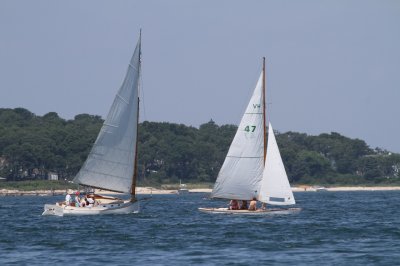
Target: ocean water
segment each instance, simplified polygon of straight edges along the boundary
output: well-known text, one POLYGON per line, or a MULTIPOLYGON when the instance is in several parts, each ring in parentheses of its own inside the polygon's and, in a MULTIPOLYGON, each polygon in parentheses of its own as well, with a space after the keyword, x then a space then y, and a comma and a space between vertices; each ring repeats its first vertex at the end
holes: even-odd
POLYGON ((44 204, 62 200, 64 197, 0 197, 0 265, 197 265, 378 265, 400 265, 400 191, 378 191, 376 192, 311 192, 295 193, 297 204, 303 210, 296 214, 261 216, 248 216, 217 214, 208 214, 197 211, 198 207, 219 207, 227 205, 227 201, 208 199, 205 193, 191 193, 187 195, 153 195, 152 199, 143 201, 141 213, 128 215, 70 217, 41 216, 44 204))

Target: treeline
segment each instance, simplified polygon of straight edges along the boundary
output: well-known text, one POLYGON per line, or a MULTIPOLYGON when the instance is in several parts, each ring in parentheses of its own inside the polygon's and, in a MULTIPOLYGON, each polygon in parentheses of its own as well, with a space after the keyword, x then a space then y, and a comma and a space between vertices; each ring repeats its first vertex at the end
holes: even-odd
MULTIPOLYGON (((79 170, 91 148, 103 122, 100 116, 81 114, 70 120, 61 119, 56 113, 51 112, 43 116, 37 116, 22 107, 13 109, 0 109, 0 176, 9 180, 46 179, 52 174, 56 174, 61 179, 71 180, 79 170)), ((400 155, 376 148, 372 150, 363 140, 347 138, 337 133, 324 134, 314 136, 293 132, 277 134, 277 139, 290 181, 295 184, 371 184, 400 183, 400 155)), ((139 125, 139 183, 156 183, 197 182, 214 182, 236 131, 237 127, 233 125, 217 125, 212 121, 204 124, 197 128, 180 124, 151 122, 145 121, 139 125)))

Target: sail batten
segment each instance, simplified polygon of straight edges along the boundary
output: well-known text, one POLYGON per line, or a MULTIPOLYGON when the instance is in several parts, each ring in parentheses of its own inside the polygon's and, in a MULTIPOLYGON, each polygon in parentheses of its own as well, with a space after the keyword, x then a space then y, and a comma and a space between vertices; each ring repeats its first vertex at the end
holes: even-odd
POLYGON ((124 163, 114 160, 110 160, 98 158, 96 158, 96 160, 101 161, 108 163, 111 163, 120 165, 125 166, 129 166, 128 164, 124 163))
POLYGON ((134 70, 138 70, 138 68, 131 64, 128 65, 134 69, 134 70))
POLYGON ((117 97, 121 100, 126 104, 128 105, 129 103, 127 100, 118 94, 117 93, 117 97))
POLYGON ((233 156, 229 155, 225 157, 236 158, 261 158, 264 156, 255 156, 251 157, 247 156, 248 157, 244 156, 233 156))
POLYGON ((74 179, 75 183, 107 190, 127 193, 131 192, 133 184, 132 178, 135 167, 135 156, 137 147, 138 107, 138 94, 140 63, 140 38, 128 66, 124 80, 115 97, 112 105, 88 157, 81 169, 74 179))
MULTIPOLYGON (((105 123, 103 125, 111 127, 118 128, 118 125, 114 125, 105 123)), ((108 131, 103 131, 106 132, 108 131)), ((111 134, 111 131, 110 132, 111 134)))

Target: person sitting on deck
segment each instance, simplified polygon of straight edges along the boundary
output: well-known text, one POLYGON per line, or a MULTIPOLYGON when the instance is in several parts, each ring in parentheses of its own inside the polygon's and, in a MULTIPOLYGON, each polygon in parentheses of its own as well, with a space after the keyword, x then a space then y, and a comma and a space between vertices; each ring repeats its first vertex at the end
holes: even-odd
POLYGON ((80 206, 80 202, 79 193, 80 195, 79 191, 74 194, 76 194, 75 197, 75 206, 78 207, 80 206))
POLYGON ((86 207, 93 207, 95 202, 93 198, 93 195, 87 195, 86 200, 86 207))
POLYGON ((65 199, 65 205, 68 206, 70 205, 71 197, 72 196, 68 193, 67 192, 65 199))
POLYGON ((237 200, 231 200, 229 205, 229 209, 232 210, 237 210, 239 209, 239 205, 237 200))
POLYGON ((248 205, 246 200, 242 200, 242 203, 240 207, 240 210, 247 210, 248 209, 248 205))
POLYGON ((250 202, 250 204, 248 210, 251 211, 256 211, 257 209, 257 202, 255 196, 250 202))
POLYGON ((85 196, 81 198, 80 203, 80 207, 86 207, 86 197, 85 196))

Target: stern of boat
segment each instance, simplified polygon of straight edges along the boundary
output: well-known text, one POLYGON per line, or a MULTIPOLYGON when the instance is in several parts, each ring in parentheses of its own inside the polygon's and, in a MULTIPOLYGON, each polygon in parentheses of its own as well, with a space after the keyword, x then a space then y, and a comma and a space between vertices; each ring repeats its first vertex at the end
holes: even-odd
POLYGON ((63 207, 53 204, 45 204, 44 208, 44 212, 41 214, 44 216, 52 215, 55 216, 63 216, 64 212, 63 211, 63 207))

